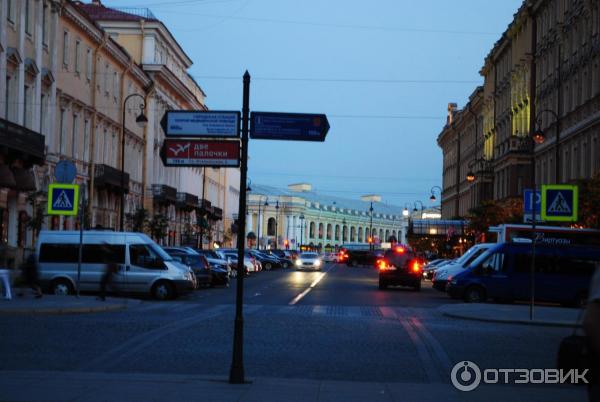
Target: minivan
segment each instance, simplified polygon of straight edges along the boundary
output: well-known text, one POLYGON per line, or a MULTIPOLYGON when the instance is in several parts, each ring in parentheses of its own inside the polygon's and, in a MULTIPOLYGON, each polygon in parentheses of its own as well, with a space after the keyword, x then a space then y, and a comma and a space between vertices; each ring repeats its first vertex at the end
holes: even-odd
MULTIPOLYGON (((463 299, 468 302, 482 302, 489 298, 500 301, 529 300, 531 293, 531 261, 532 243, 513 243, 500 243, 475 260, 468 268, 448 278, 447 292, 451 297, 463 299)), ((590 283, 596 264, 600 263, 600 247, 584 245, 557 246, 538 244, 535 250, 534 294, 536 301, 553 302, 580 307, 586 303, 590 283)))
MULTIPOLYGON (((143 233, 103 231, 83 231, 82 259, 79 289, 83 291, 99 291, 100 281, 109 263, 118 264, 118 271, 113 280, 113 286, 121 292, 132 293, 146 293, 160 300, 170 299, 194 289, 196 285, 194 275, 188 267, 176 261, 151 239, 143 233)), ((77 284, 80 231, 41 231, 36 246, 36 252, 41 284, 52 293, 58 295, 72 294, 76 289, 77 284)))

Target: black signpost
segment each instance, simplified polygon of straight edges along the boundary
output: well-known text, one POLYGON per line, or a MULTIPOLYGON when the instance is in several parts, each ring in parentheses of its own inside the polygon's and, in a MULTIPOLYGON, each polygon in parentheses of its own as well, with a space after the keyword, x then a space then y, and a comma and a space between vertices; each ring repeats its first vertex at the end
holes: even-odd
POLYGON ((240 113, 235 111, 167 111, 163 117, 161 124, 167 138, 161 150, 161 157, 165 166, 212 166, 229 167, 236 166, 237 156, 241 151, 239 159, 240 173, 240 190, 238 220, 237 249, 238 256, 236 300, 232 361, 230 371, 229 382, 233 384, 245 384, 243 357, 243 297, 246 213, 246 190, 248 159, 248 147, 249 139, 308 141, 323 142, 330 127, 325 114, 312 114, 257 112, 250 113, 249 107, 250 89, 250 75, 247 70, 243 77, 243 101, 241 119, 241 149, 236 147, 239 136, 239 127, 240 113))

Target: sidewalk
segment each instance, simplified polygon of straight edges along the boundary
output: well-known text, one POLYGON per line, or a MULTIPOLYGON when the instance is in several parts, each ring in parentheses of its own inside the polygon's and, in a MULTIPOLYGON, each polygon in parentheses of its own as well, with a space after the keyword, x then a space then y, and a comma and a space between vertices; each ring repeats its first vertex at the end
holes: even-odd
POLYGON ((224 376, 205 377, 192 375, 120 373, 64 372, 48 371, 0 371, 0 398, 4 401, 55 401, 116 402, 120 401, 135 402, 195 401, 210 402, 313 402, 372 402, 417 401, 421 402, 460 401, 470 402, 516 400, 525 401, 553 402, 586 401, 585 387, 542 385, 538 386, 492 385, 483 385, 473 392, 460 392, 448 383, 375 383, 351 381, 326 381, 299 379, 269 378, 249 378, 250 384, 230 385, 224 376))
POLYGON ((37 299, 33 297, 29 289, 24 291, 25 296, 16 296, 22 290, 18 288, 14 290, 13 298, 10 300, 0 300, 0 314, 60 314, 83 313, 101 312, 123 310, 132 305, 139 304, 140 300, 125 299, 119 298, 107 297, 106 301, 97 300, 95 296, 83 295, 78 298, 75 296, 58 296, 45 294, 42 298, 37 299))
POLYGON ((463 319, 489 322, 532 325, 563 327, 574 327, 578 321, 581 310, 576 308, 572 308, 539 306, 534 306, 534 320, 530 320, 529 311, 529 305, 511 304, 513 305, 499 304, 474 303, 472 304, 450 304, 441 306, 438 308, 444 316, 463 319))

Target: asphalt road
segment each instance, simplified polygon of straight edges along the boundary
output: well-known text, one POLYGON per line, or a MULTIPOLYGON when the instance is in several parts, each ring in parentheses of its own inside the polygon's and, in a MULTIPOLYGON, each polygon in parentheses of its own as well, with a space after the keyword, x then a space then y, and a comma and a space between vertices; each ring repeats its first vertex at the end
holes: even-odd
MULTIPOLYGON (((385 381, 423 384, 424 391, 429 383, 448 382, 451 368, 460 361, 471 360, 483 368, 554 368, 557 348, 561 338, 571 333, 568 329, 464 321, 445 317, 437 309, 440 305, 455 302, 425 283, 421 292, 400 288, 381 291, 377 289, 377 271, 369 267, 350 268, 343 265, 329 264, 320 272, 297 272, 293 270, 262 272, 245 279, 245 310, 244 357, 247 376, 359 381, 385 381)), ((102 372, 181 373, 227 377, 231 361, 235 292, 235 282, 229 287, 204 289, 170 302, 146 301, 126 311, 83 315, 31 316, 0 316, 0 370, 53 370, 102 372)))

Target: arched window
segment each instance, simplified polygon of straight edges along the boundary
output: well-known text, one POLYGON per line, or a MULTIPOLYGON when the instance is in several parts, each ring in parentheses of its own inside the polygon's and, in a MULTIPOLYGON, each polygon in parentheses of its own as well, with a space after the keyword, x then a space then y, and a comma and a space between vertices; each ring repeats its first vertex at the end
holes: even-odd
POLYGON ((337 225, 335 227, 335 241, 339 241, 340 239, 340 227, 341 226, 337 225))
POLYGON ((367 239, 370 235, 370 230, 369 228, 365 228, 365 236, 367 239))
POLYGON ((385 232, 385 238, 382 240, 387 242, 390 236, 390 232, 391 231, 387 230, 385 232))
POLYGON ((384 235, 383 229, 379 229, 379 239, 380 243, 382 241, 384 241, 383 235, 384 235))
POLYGON ((323 239, 323 234, 324 236, 323 230, 324 232, 324 227, 323 223, 319 223, 318 228, 318 233, 319 239, 323 239))
POLYGON ((311 222, 309 226, 309 238, 314 238, 315 236, 315 223, 313 222, 311 222))
POLYGON ((355 227, 351 227, 350 236, 350 241, 353 242, 355 241, 356 237, 356 229, 355 227))
POLYGON ((346 242, 348 239, 348 228, 347 226, 343 226, 342 235, 343 242, 346 242))
POLYGON ((327 240, 331 240, 332 238, 332 226, 331 224, 327 224, 326 236, 327 240))
POLYGON ((358 229, 358 242, 363 242, 363 229, 364 228, 360 227, 358 229))
POLYGON ((276 219, 272 217, 268 219, 267 224, 267 236, 276 236, 276 219))

